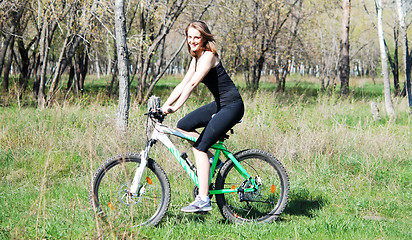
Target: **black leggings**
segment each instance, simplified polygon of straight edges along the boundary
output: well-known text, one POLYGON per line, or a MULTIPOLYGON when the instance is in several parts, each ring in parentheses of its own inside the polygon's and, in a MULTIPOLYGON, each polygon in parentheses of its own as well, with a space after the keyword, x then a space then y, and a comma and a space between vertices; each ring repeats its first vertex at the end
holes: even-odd
POLYGON ((244 106, 243 101, 240 100, 226 105, 219 110, 218 110, 216 102, 213 102, 197 109, 187 115, 178 122, 177 127, 185 131, 191 132, 198 128, 205 127, 193 147, 200 151, 205 152, 231 129, 234 125, 240 121, 244 113, 244 106))

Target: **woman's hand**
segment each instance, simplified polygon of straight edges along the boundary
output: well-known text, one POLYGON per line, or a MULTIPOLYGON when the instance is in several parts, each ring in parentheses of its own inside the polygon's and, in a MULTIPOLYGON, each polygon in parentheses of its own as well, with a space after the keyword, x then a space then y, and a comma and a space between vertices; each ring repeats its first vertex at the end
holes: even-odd
POLYGON ((173 113, 177 111, 177 109, 175 109, 175 107, 168 105, 163 105, 161 108, 162 112, 166 115, 170 113, 173 113))

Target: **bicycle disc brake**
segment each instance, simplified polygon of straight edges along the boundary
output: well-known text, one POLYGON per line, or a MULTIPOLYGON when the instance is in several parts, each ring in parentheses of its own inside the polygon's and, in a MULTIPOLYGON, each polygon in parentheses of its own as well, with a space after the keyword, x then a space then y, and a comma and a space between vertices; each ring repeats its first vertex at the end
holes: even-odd
POLYGON ((128 206, 138 204, 140 201, 140 197, 146 193, 146 190, 145 185, 140 186, 136 194, 131 193, 130 190, 129 186, 127 184, 123 184, 120 188, 118 192, 119 198, 122 203, 128 206))
MULTIPOLYGON (((259 201, 262 197, 260 190, 256 190, 252 192, 244 192, 244 189, 251 188, 253 188, 253 184, 248 180, 245 180, 241 185, 239 188, 239 193, 238 191, 239 196, 239 200, 240 202, 247 201, 259 201)), ((261 178, 257 176, 256 178, 258 178, 255 180, 258 180, 258 186, 262 185, 261 184, 261 178)))

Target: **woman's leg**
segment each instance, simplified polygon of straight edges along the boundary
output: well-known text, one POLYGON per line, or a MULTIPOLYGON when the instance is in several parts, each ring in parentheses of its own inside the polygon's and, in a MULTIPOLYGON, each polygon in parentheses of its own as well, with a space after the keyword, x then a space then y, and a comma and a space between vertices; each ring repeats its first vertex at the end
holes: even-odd
POLYGON ((205 128, 200 135, 198 139, 194 145, 193 150, 195 156, 197 168, 197 173, 199 181, 199 195, 207 196, 209 191, 210 165, 208 158, 207 152, 210 147, 219 140, 222 135, 224 134, 238 122, 242 118, 244 111, 243 103, 239 102, 225 108, 216 113, 214 117, 210 120, 205 128))
MULTIPOLYGON (((179 121, 177 125, 177 129, 181 132, 188 135, 196 138, 197 139, 200 135, 195 129, 207 126, 207 125, 212 118, 213 114, 217 113, 217 105, 214 101, 197 109, 188 114, 179 121)), ((214 156, 213 155, 210 151, 207 151, 208 155, 209 158, 214 156)), ((195 142, 191 142, 192 146, 195 142)))
POLYGON ((195 148, 193 148, 193 152, 195 157, 196 162, 198 179, 199 183, 199 190, 198 195, 203 196, 208 196, 209 190, 209 186, 210 168, 209 157, 207 153, 200 151, 195 148))
MULTIPOLYGON (((196 131, 189 132, 181 129, 177 128, 177 130, 185 134, 196 138, 196 139, 199 138, 200 135, 201 134, 196 131)), ((207 154, 208 158, 212 158, 214 156, 213 153, 209 150, 208 149, 207 154)), ((190 141, 189 141, 192 146, 193 146, 194 142, 190 141)), ((196 155, 195 158, 196 160, 196 155)))
POLYGON ((209 211, 213 209, 211 202, 208 196, 209 188, 209 177, 210 165, 208 159, 207 153, 198 150, 194 148, 193 149, 196 161, 199 187, 199 191, 194 202, 191 203, 187 206, 182 208, 181 211, 186 212, 198 212, 209 211))

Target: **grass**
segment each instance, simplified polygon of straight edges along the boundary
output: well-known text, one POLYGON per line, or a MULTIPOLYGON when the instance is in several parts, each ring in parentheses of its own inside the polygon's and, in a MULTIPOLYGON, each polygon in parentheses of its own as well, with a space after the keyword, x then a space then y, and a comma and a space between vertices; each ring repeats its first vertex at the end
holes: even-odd
MULTIPOLYGON (((289 174, 291 191, 289 204, 278 221, 265 225, 225 223, 215 203, 213 212, 205 215, 187 214, 180 212, 180 208, 192 200, 191 193, 193 186, 180 168, 166 158, 167 154, 163 148, 155 146, 153 156, 166 171, 172 186, 172 202, 166 216, 158 227, 140 228, 106 225, 96 219, 88 203, 88 186, 93 172, 103 160, 119 152, 140 151, 146 140, 143 113, 147 107, 132 104, 130 115, 130 129, 127 141, 118 138, 114 133, 116 103, 104 99, 97 92, 79 100, 74 99, 49 109, 37 110, 28 103, 19 107, 9 99, 8 107, 0 108, 1 129, 0 134, 0 201, 2 208, 0 212, 0 239, 94 239, 98 238, 161 239, 362 239, 412 239, 412 209, 412 154, 411 115, 407 114, 408 110, 406 99, 396 98, 394 102, 397 118, 391 122, 385 113, 381 87, 362 82, 351 87, 353 91, 350 97, 344 100, 318 92, 318 83, 309 81, 300 83, 296 80, 288 82, 286 94, 275 94, 269 85, 253 95, 242 89, 247 110, 242 123, 235 126, 235 133, 226 143, 233 152, 246 148, 259 148, 271 152, 283 162, 289 174), (381 120, 374 121, 370 112, 370 100, 376 101, 381 111, 381 120)), ((175 126, 178 118, 211 99, 204 88, 199 88, 182 109, 166 120, 166 125, 175 126)), ((167 79, 160 82, 156 94, 164 98, 178 79, 167 79)), ((179 148, 183 146, 179 141, 175 141, 179 148)))

